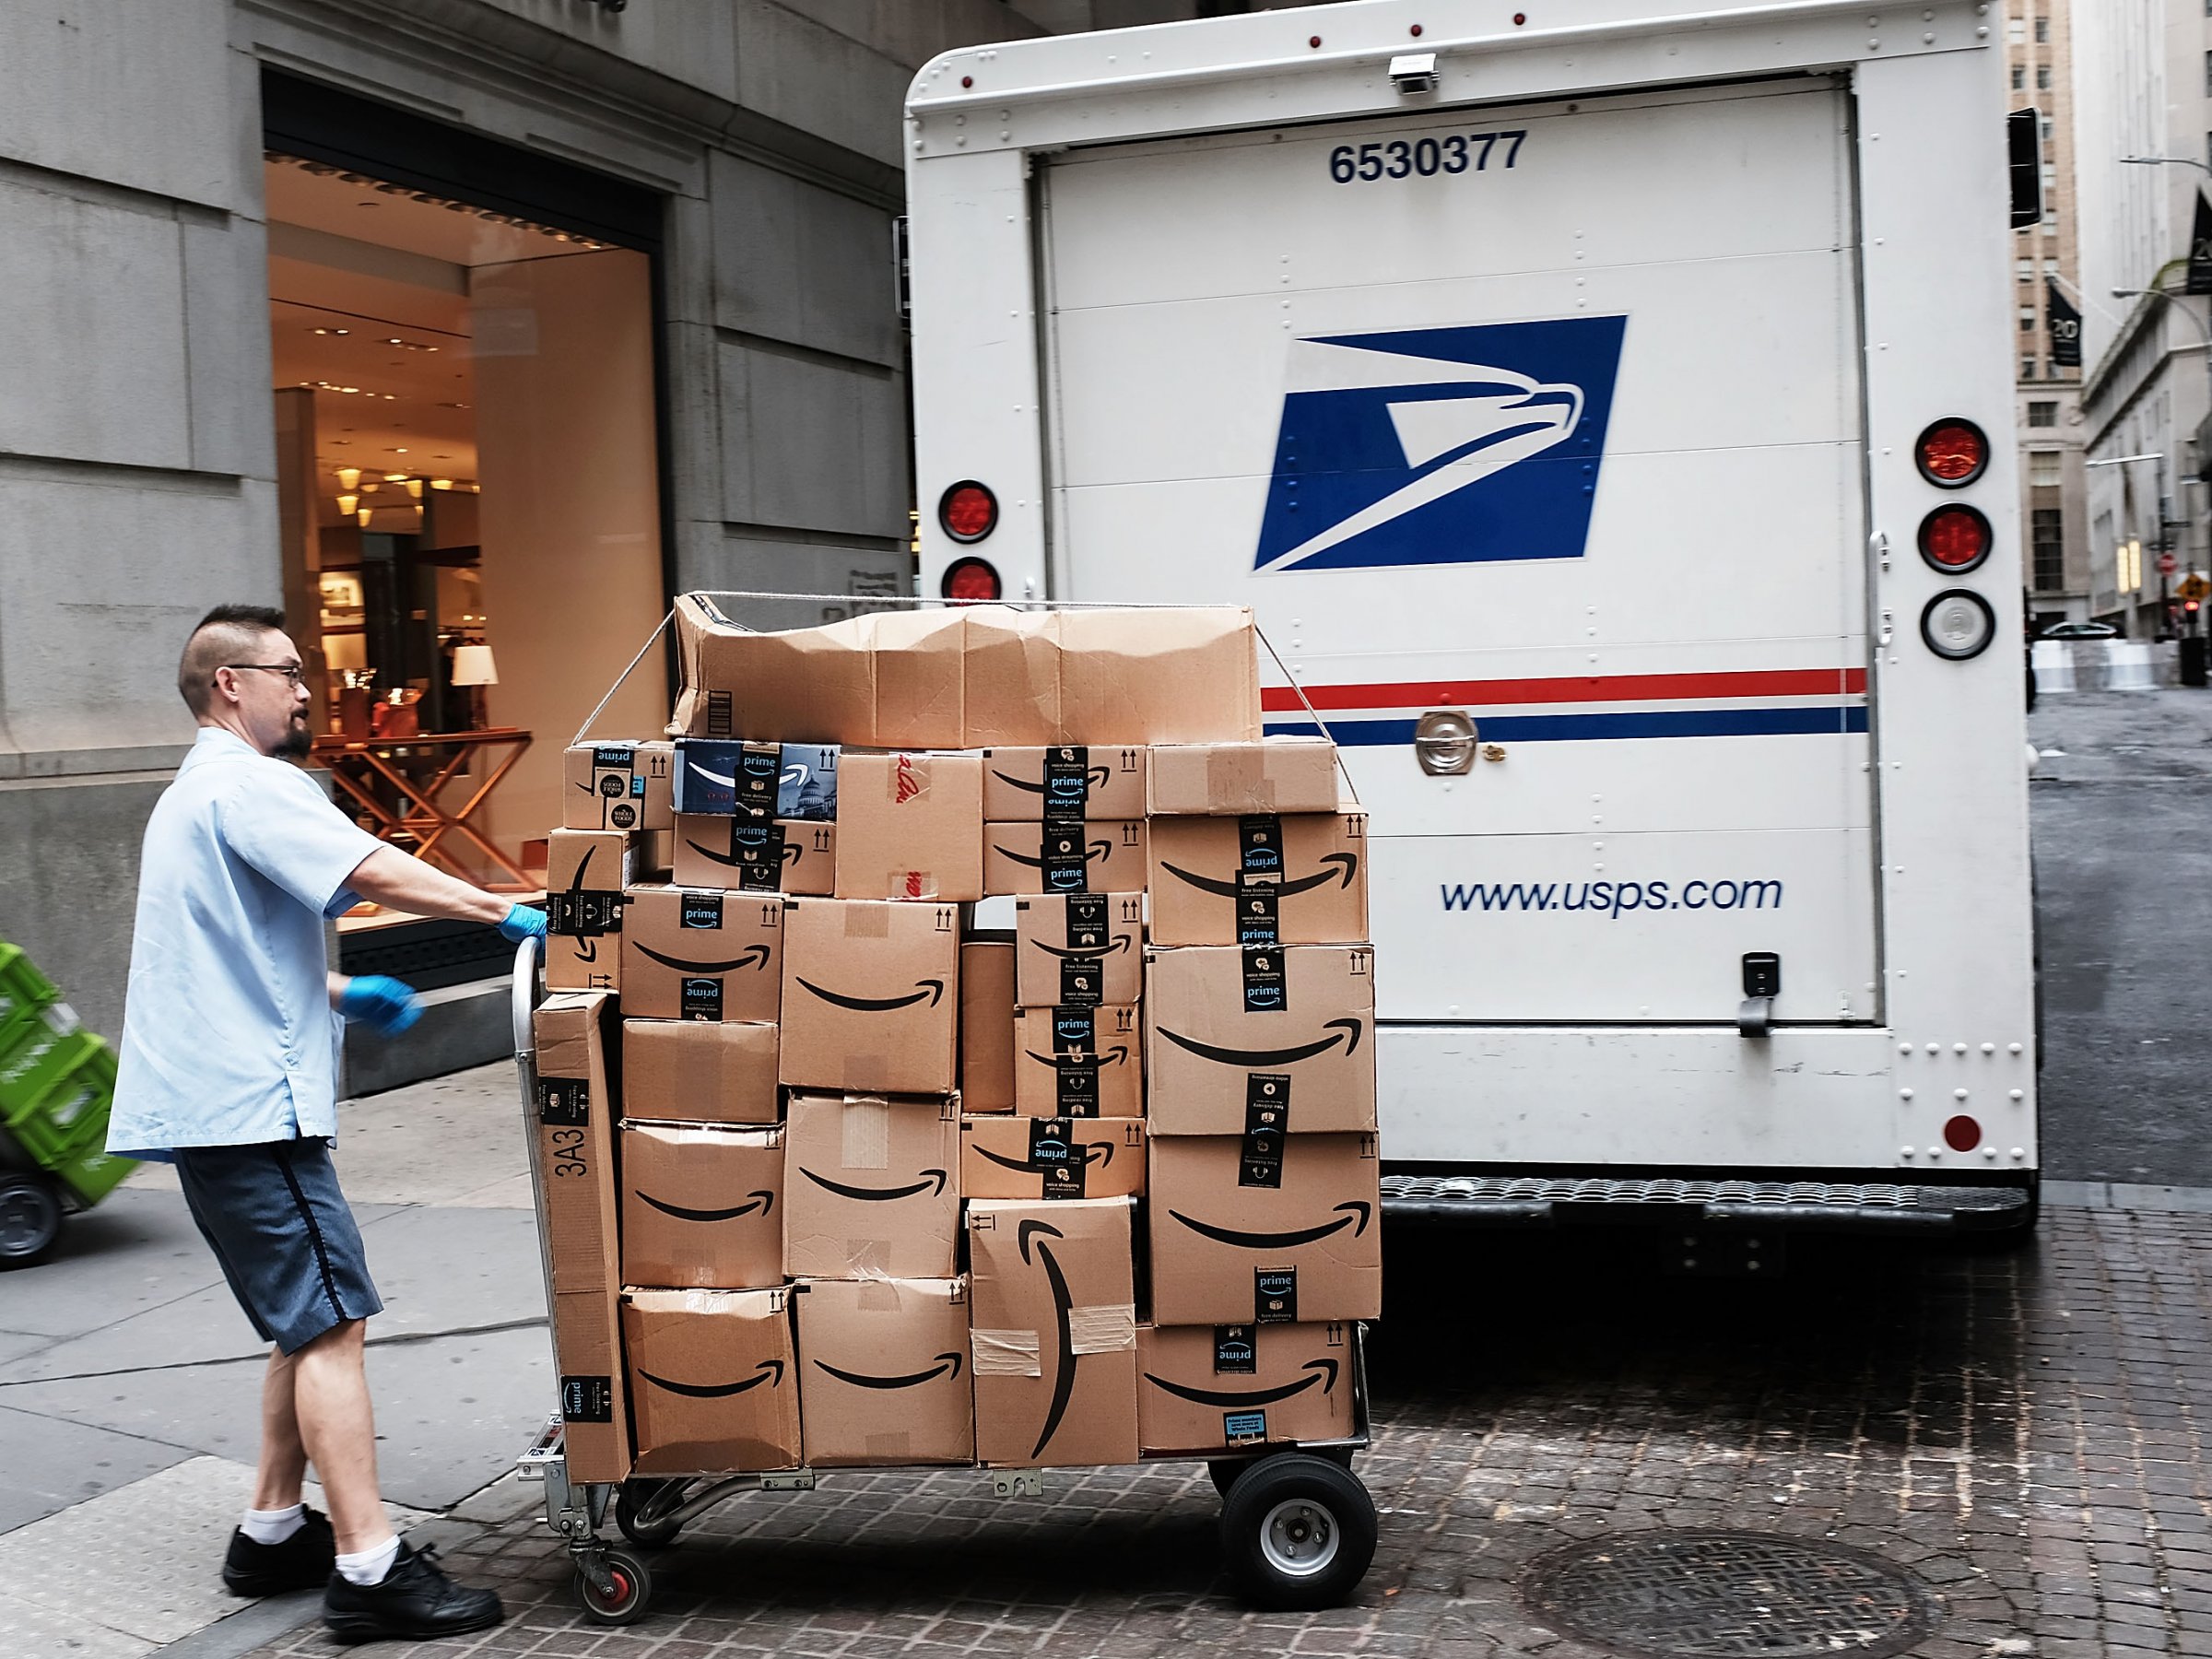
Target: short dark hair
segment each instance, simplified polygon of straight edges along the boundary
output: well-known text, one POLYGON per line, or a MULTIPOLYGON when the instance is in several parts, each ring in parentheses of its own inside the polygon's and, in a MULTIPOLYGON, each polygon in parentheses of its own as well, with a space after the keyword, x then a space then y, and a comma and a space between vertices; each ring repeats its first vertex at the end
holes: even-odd
POLYGON ((282 609, 249 605, 222 605, 211 609, 195 626, 183 649, 179 666, 178 689, 194 717, 206 714, 213 687, 212 675, 217 668, 237 660, 269 632, 283 632, 287 622, 282 609))

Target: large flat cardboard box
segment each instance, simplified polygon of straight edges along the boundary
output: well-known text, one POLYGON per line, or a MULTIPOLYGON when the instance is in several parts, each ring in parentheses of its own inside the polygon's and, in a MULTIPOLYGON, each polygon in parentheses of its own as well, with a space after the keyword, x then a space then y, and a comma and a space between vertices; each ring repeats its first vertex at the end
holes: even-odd
POLYGON ((1151 903, 1151 942, 1156 945, 1359 943, 1368 939, 1367 820, 1363 812, 1229 818, 1160 818, 1150 820, 1148 880, 1151 903))
POLYGON ((1117 820, 1143 817, 1147 811, 1147 748, 1141 745, 1109 746, 1055 745, 990 747, 983 751, 983 817, 997 821, 1117 820))
POLYGON ((609 1482, 625 1478, 630 1470, 631 1447, 621 1355, 619 1288, 611 1282, 601 1288, 554 1293, 551 1318, 567 1465, 573 1479, 584 1482, 609 1482))
POLYGON ((608 1046, 613 1038, 614 996, 604 992, 551 994, 533 1013, 535 1080, 536 1154, 543 1223, 555 1292, 600 1292, 618 1286, 618 1186, 616 1177, 616 1126, 619 1114, 609 1082, 608 1046))
POLYGON ((785 901, 781 1080, 789 1087, 936 1096, 956 1088, 960 912, 958 905, 814 899, 785 901))
POLYGON ((563 824, 568 829, 645 831, 668 830, 672 822, 673 744, 664 740, 629 743, 579 743, 564 750, 563 824))
POLYGON ((963 1197, 1060 1201, 1095 1197, 1143 1195, 1145 1176, 1145 1126, 1142 1120, 968 1115, 961 1118, 961 1189, 963 1197))
POLYGON ((836 894, 840 898, 970 902, 984 897, 982 835, 982 758, 976 753, 849 755, 839 790, 836 854, 836 894))
POLYGON ((979 1460, 992 1466, 1115 1465, 1134 1462, 1138 1451, 1132 1230, 1134 1200, 1119 1196, 1059 1202, 972 1201, 967 1212, 972 1300, 972 1343, 979 1460))
POLYGON ((1021 1008, 1015 1030, 1015 1111, 1030 1118, 1094 1117, 1135 1118, 1145 1115, 1145 1091, 1140 1024, 1136 1006, 1021 1008))
POLYGON ((1248 1171, 1241 1138, 1153 1135, 1147 1189, 1153 1318, 1159 1324, 1295 1324, 1378 1318, 1382 1308, 1379 1163, 1373 1135, 1291 1135, 1277 1163, 1248 1171))
POLYGON ((1073 610, 1057 613, 1060 667, 1058 741, 1100 745, 1257 739, 1262 735, 1256 631, 1248 610, 1226 607, 1073 610))
POLYGON ((743 891, 828 896, 834 887, 836 830, 832 824, 790 820, 759 821, 733 816, 678 815, 675 818, 672 878, 676 886, 743 891))
POLYGON ((1017 994, 1022 1006, 1132 1005, 1141 996, 1145 900, 1141 892, 1037 895, 1016 900, 1017 994))
POLYGON ((629 1396, 636 1431, 635 1472, 641 1474, 726 1473, 782 1470, 798 1466, 801 1454, 800 1406, 789 1288, 740 1291, 631 1288, 623 1296, 622 1323, 629 1396))
POLYGON ((1139 1326, 1138 1336, 1140 1438, 1145 1454, 1211 1454, 1275 1445, 1347 1440, 1357 1430, 1351 1325, 1347 1321, 1317 1324, 1206 1326, 1139 1326))
POLYGON ((1253 742, 1160 745, 1153 754, 1147 811, 1155 815, 1241 816, 1253 814, 1334 813, 1340 801, 1335 745, 1324 737, 1278 734, 1253 742))
POLYGON ((963 748, 963 617, 959 611, 879 612, 808 629, 757 632, 743 628, 710 597, 687 593, 676 602, 675 618, 682 684, 672 725, 688 735, 726 739, 773 734, 786 741, 881 747, 963 748))
POLYGON ((985 823, 984 828, 984 888, 988 895, 1137 891, 1143 888, 1147 867, 1146 819, 1134 818, 1059 823, 985 823))
POLYGON ((623 1005, 626 1015, 644 1018, 776 1023, 781 1006, 784 900, 779 897, 653 885, 633 887, 625 914, 623 1005))
POLYGON ((546 974, 549 990, 619 990, 626 891, 636 879, 635 841, 629 831, 554 830, 547 838, 546 974))
POLYGON ((791 1277, 949 1277, 955 1273, 960 1203, 959 1112, 956 1100, 794 1092, 789 1099, 785 1149, 784 1268, 791 1277))
POLYGON ((781 1121, 777 1075, 779 1027, 759 1022, 628 1019, 623 1022, 623 1080, 626 1114, 633 1117, 668 1121, 769 1125, 781 1121))
POLYGON ((962 1465, 974 1461, 968 1284, 965 1279, 870 1278, 856 1280, 807 1280, 795 1294, 801 1370, 800 1404, 805 1460, 808 1467, 962 1465))
POLYGON ((1372 1131, 1376 1126, 1372 949, 1368 946, 1198 947, 1147 950, 1145 1018, 1151 1124, 1159 1135, 1273 1135, 1310 1133, 1372 1131))
POLYGON ((655 1287, 741 1289, 771 1288, 782 1283, 783 1131, 625 1121, 622 1129, 622 1279, 625 1284, 655 1287))
POLYGON ((672 794, 673 811, 687 815, 736 816, 758 821, 835 821, 841 750, 832 745, 684 737, 674 743, 676 771, 672 794))
POLYGON ((968 939, 960 945, 959 1088, 964 1111, 977 1113, 1012 1112, 1015 1104, 1016 947, 1012 939, 968 939))

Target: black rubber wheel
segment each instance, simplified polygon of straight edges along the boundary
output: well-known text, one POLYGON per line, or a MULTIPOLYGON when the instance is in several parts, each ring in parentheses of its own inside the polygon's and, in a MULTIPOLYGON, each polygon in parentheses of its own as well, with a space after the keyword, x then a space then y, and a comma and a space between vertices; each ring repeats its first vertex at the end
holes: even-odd
POLYGON ((1379 1524, 1372 1501, 1362 1484, 1336 1463, 1314 1454, 1292 1453, 1263 1458, 1237 1478, 1226 1498, 1220 1524, 1225 1564, 1237 1589, 1256 1606, 1270 1610, 1314 1610, 1341 1605, 1358 1584, 1373 1559, 1379 1524))
POLYGON ((576 1576, 576 1593, 579 1605, 591 1623, 614 1626, 632 1624, 643 1618, 649 1606, 653 1590, 652 1575, 641 1560, 625 1551, 610 1548, 605 1555, 606 1567, 615 1581, 612 1594, 601 1594, 580 1569, 576 1576))
POLYGON ((643 1547, 662 1547, 675 1541, 682 1530, 682 1522, 672 1519, 640 1520, 641 1513, 657 1495, 680 1482, 645 1477, 624 1480, 617 1494, 615 1512, 618 1526, 630 1541, 643 1547))
MULTIPOLYGON (((1225 1499, 1239 1477, 1260 1461, 1258 1455, 1236 1458, 1210 1460, 1207 1465, 1208 1475, 1218 1492, 1225 1499)), ((1353 1467, 1354 1448, 1347 1446, 1315 1447, 1310 1454, 1324 1458, 1348 1471, 1353 1467)))
POLYGON ((59 1238, 64 1214, 61 1202, 51 1182, 39 1174, 0 1172, 0 1270, 35 1265, 48 1255, 59 1238))

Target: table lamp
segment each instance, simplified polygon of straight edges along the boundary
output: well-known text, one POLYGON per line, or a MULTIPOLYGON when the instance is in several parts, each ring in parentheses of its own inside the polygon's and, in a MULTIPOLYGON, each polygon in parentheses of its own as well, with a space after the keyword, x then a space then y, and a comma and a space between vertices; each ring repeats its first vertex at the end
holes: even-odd
POLYGON ((469 705, 472 729, 480 728, 484 723, 480 692, 473 688, 499 683, 492 649, 484 642, 454 646, 451 683, 456 688, 470 688, 469 705))

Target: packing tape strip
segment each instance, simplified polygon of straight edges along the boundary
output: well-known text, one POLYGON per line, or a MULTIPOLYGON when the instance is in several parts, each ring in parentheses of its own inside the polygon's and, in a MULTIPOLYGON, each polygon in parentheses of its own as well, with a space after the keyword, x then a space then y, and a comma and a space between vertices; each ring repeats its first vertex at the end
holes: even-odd
POLYGON ((1070 1309, 1069 1314, 1070 1351, 1077 1355, 1135 1350, 1136 1339, 1134 1304, 1105 1304, 1070 1309))
POLYGON ((1206 790, 1208 806, 1216 809, 1237 808, 1242 811, 1273 810, 1276 795, 1275 782, 1265 775, 1265 756, 1256 748, 1216 748, 1206 759, 1206 790))
POLYGON ((889 910, 886 905, 863 902, 848 902, 839 906, 842 912, 843 935, 849 938, 888 938, 891 918, 889 910))
POLYGON ((937 895, 938 889, 932 870, 893 869, 887 872, 884 889, 887 898, 908 900, 935 899, 937 895))
POLYGON ((1037 1378, 1042 1377, 1041 1347, 1039 1333, 1033 1330, 976 1328, 971 1333, 972 1372, 976 1375, 1020 1376, 1037 1378))
POLYGON ((840 1116, 841 1136, 841 1164, 843 1169, 879 1171, 887 1169, 890 1107, 882 1099, 848 1097, 841 1105, 840 1116))

